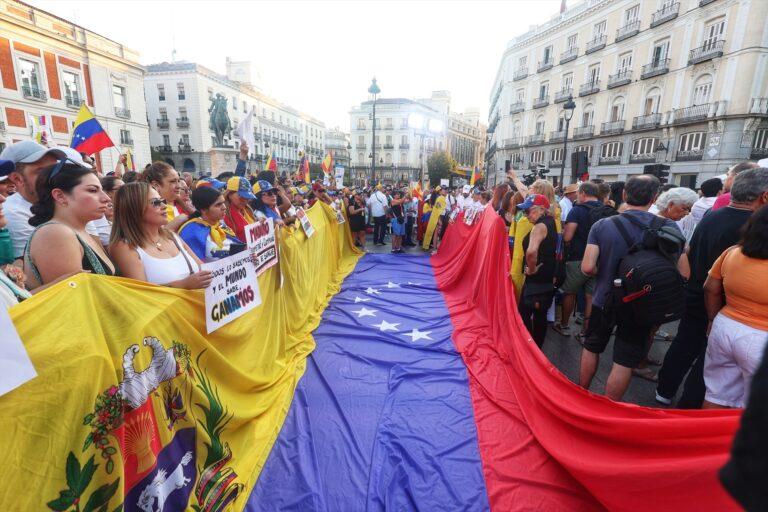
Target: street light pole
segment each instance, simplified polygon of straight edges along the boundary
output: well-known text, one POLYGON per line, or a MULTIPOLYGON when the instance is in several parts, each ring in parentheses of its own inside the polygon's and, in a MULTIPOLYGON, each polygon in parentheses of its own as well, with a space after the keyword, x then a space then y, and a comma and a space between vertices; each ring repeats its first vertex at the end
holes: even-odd
POLYGON ((376 166, 375 168, 376 158, 375 146, 376 118, 376 102, 377 96, 380 92, 380 89, 377 84, 375 76, 372 80, 371 86, 368 88, 368 92, 373 95, 372 114, 372 148, 371 171, 371 181, 374 186, 376 181, 375 174, 376 166))
POLYGON ((575 108, 575 104, 571 95, 563 106, 564 112, 564 117, 566 122, 565 127, 563 151, 561 166, 561 170, 559 182, 559 186, 563 188, 564 182, 564 172, 567 150, 567 143, 569 124, 573 116, 575 108))

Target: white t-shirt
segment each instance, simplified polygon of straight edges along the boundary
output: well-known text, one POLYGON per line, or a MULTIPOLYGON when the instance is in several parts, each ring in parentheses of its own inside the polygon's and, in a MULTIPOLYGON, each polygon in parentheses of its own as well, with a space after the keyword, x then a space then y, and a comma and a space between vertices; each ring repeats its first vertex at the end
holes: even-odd
POLYGON ((388 206, 388 201, 386 196, 381 191, 377 191, 370 196, 367 202, 368 205, 371 209, 371 215, 374 217, 380 217, 386 215, 386 210, 388 206))
POLYGON ((457 204, 460 209, 464 209, 471 205, 472 201, 471 197, 462 195, 459 195, 457 199, 457 204))
POLYGON ((567 197, 563 197, 559 202, 561 210, 561 222, 565 222, 566 218, 573 207, 573 202, 567 197))

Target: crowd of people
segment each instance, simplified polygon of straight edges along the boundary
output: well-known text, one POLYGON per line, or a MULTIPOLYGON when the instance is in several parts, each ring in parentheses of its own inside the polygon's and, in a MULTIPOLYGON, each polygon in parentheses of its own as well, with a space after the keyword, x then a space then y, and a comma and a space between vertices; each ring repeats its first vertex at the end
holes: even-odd
POLYGON ((507 181, 487 191, 481 186, 419 188, 375 185, 354 190, 318 180, 312 183, 268 171, 246 176, 247 145, 243 144, 234 171, 196 179, 164 162, 149 163, 141 172, 127 171, 121 163, 104 175, 92 159, 69 148, 48 148, 28 140, 9 145, 0 155, 0 298, 9 307, 79 272, 122 276, 175 288, 200 289, 207 287, 212 277, 201 265, 245 250, 245 227, 258 220, 272 219, 279 229, 297 227, 297 211, 321 201, 336 209, 349 223, 355 244, 365 250, 367 233, 372 231, 373 245, 384 245, 390 236, 392 253, 399 254, 408 246, 436 253, 450 223, 463 220, 469 223, 480 214, 499 215, 508 233, 511 272, 520 314, 534 341, 542 347, 549 328, 565 337, 573 336, 582 346, 579 385, 590 388, 602 354, 613 336, 613 365, 604 390, 608 397, 621 401, 633 374, 657 382, 656 401, 669 406, 683 387, 678 407, 743 407, 751 378, 761 360, 768 337, 768 294, 764 286, 768 270, 768 169, 748 161, 731 167, 725 180, 714 178, 701 183, 697 192, 685 187, 662 185, 654 175, 636 175, 623 182, 586 181, 556 190, 549 180, 540 179, 527 186, 510 170, 507 181), (663 362, 650 359, 649 350, 664 324, 680 319, 679 325, 663 362))

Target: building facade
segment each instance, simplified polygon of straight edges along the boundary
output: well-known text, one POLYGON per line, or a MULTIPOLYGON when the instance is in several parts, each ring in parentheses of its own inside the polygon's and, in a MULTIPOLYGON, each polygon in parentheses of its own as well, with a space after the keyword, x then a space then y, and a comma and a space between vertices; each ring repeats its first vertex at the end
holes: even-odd
POLYGON ((768 146, 768 11, 768 2, 761 0, 586 0, 549 21, 510 41, 499 68, 491 93, 487 165, 501 177, 508 166, 525 170, 542 165, 549 167, 555 183, 565 159, 565 182, 570 182, 571 153, 575 150, 587 152, 590 177, 624 181, 629 176, 642 173, 644 165, 657 163, 670 165, 670 182, 693 187, 703 180, 723 173, 728 166, 744 159, 765 157, 768 146), (567 155, 563 156, 566 123, 563 105, 571 96, 576 104, 567 134, 567 155))
POLYGON ((130 149, 138 166, 150 162, 149 132, 147 124, 143 85, 144 72, 136 52, 80 26, 16 0, 0 0, 0 149, 10 143, 32 138, 32 116, 45 117, 52 136, 49 146, 70 146, 73 124, 82 103, 87 104, 118 149, 104 149, 95 157, 105 172, 114 169, 120 154, 130 149))
POLYGON ((350 158, 351 146, 349 136, 350 135, 337 128, 327 130, 325 134, 325 151, 331 155, 333 159, 334 165, 340 165, 347 169, 350 167, 350 158))
POLYGON ((463 113, 450 113, 447 123, 447 147, 453 159, 457 162, 459 169, 465 173, 471 172, 474 167, 484 167, 486 140, 486 126, 480 123, 479 110, 469 110, 463 113))
MULTIPOLYGON (((209 109, 213 98, 220 93, 227 101, 228 113, 234 129, 255 106, 253 124, 256 149, 249 167, 253 170, 261 169, 269 153, 276 158, 279 172, 293 173, 297 169, 301 151, 306 152, 312 164, 319 164, 325 153, 325 125, 320 121, 280 102, 264 93, 251 82, 250 63, 226 60, 227 75, 222 75, 196 63, 179 62, 148 65, 144 85, 144 92, 147 102, 147 113, 150 124, 150 141, 155 152, 181 171, 206 173, 212 170, 210 152, 215 143, 214 134, 209 125, 209 109)), ((234 131, 225 140, 225 145, 238 150, 240 142, 234 131)))

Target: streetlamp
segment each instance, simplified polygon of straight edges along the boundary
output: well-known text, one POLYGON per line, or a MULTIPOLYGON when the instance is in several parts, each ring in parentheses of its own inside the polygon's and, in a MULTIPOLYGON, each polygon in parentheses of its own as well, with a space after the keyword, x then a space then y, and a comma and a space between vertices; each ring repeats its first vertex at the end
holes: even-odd
POLYGON ((564 172, 567 149, 567 143, 569 124, 574 114, 575 108, 576 106, 571 95, 569 95, 568 99, 563 106, 564 117, 566 122, 565 127, 563 152, 561 166, 561 170, 559 184, 562 187, 564 183, 564 172))
POLYGON ((372 114, 372 160, 371 181, 375 184, 375 147, 376 115, 376 111, 375 109, 377 96, 380 92, 380 88, 377 84, 376 78, 374 77, 370 86, 368 89, 368 92, 373 95, 372 114))

